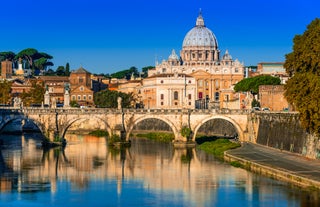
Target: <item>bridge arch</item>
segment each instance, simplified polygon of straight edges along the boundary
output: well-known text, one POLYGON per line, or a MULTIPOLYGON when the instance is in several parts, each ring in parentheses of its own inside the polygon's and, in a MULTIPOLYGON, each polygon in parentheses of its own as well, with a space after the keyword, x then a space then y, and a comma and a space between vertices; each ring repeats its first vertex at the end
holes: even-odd
MULTIPOLYGON (((17 120, 32 121, 32 123, 36 125, 36 126, 43 135, 46 130, 44 126, 44 125, 39 122, 38 121, 23 115, 21 115, 19 116, 11 117, 2 119, 2 123, 1 125, 0 132, 8 125, 13 122, 17 120)), ((22 128, 22 125, 21 126, 22 128)))
POLYGON ((103 119, 96 117, 89 118, 74 118, 67 121, 63 126, 59 127, 59 135, 64 138, 66 133, 71 126, 78 121, 95 120, 97 121, 98 119, 98 123, 100 122, 104 123, 105 128, 110 136, 112 134, 112 130, 109 124, 103 119))
POLYGON ((132 131, 134 126, 138 124, 140 122, 147 119, 157 119, 162 121, 169 125, 169 126, 172 130, 174 134, 175 140, 178 138, 179 138, 180 134, 179 130, 176 127, 170 120, 162 117, 156 116, 150 116, 146 115, 148 116, 143 116, 138 118, 134 120, 129 124, 128 124, 126 132, 126 140, 129 140, 130 137, 129 137, 132 131))
POLYGON ((238 134, 239 140, 244 140, 244 132, 241 128, 241 127, 238 123, 238 122, 231 118, 226 116, 216 115, 217 116, 209 117, 204 119, 196 125, 193 131, 194 131, 193 135, 192 140, 195 141, 196 136, 200 127, 208 121, 216 119, 221 119, 230 122, 235 128, 238 134))

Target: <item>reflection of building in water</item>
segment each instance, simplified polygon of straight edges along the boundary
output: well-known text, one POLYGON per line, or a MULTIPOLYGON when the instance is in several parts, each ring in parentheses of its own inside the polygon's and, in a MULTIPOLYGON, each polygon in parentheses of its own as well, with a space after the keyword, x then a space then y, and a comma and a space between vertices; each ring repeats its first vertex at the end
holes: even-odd
MULTIPOLYGON (((240 187, 245 189, 248 194, 253 194, 251 174, 241 169, 231 167, 216 160, 204 153, 199 152, 194 149, 174 149, 171 145, 165 144, 155 144, 151 147, 145 147, 152 145, 140 144, 133 140, 131 148, 122 153, 116 150, 110 150, 107 146, 106 138, 99 138, 88 135, 83 136, 73 135, 67 135, 66 139, 70 141, 64 151, 52 150, 44 152, 40 149, 35 148, 36 144, 25 140, 23 145, 25 149, 20 153, 16 153, 9 162, 12 167, 14 158, 20 165, 20 169, 16 168, 16 170, 27 169, 28 173, 25 173, 21 179, 24 183, 31 182, 46 182, 50 183, 52 193, 59 192, 59 185, 56 185, 61 181, 71 181, 73 189, 85 189, 89 187, 89 182, 96 181, 102 181, 107 178, 116 180, 117 193, 122 194, 122 182, 124 179, 129 180, 140 179, 146 189, 154 191, 166 191, 171 194, 176 194, 181 196, 181 191, 188 200, 189 204, 194 205, 204 205, 209 202, 213 204, 216 199, 218 189, 222 187, 231 193, 236 189, 235 185, 241 184, 240 187)), ((2 181, 1 187, 9 185, 6 182, 2 181)), ((261 185, 258 190, 268 191, 261 185)))

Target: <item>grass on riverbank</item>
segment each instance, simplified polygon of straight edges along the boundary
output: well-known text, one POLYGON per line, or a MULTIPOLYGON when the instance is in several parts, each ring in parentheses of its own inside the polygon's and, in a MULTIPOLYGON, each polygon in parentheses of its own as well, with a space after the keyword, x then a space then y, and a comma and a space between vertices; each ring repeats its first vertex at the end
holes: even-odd
POLYGON ((108 137, 109 135, 107 131, 99 130, 94 130, 96 131, 92 131, 88 134, 91 135, 98 137, 108 137))
POLYGON ((226 139, 216 139, 216 140, 208 142, 205 142, 199 145, 198 144, 198 148, 206 152, 207 153, 211 154, 218 158, 223 159, 224 153, 224 151, 232 149, 234 149, 241 146, 240 143, 232 142, 230 140, 226 139))
POLYGON ((172 133, 156 132, 151 132, 147 133, 143 133, 135 134, 136 137, 145 138, 156 141, 163 142, 169 143, 167 142, 172 142, 173 139, 174 141, 174 135, 172 133))

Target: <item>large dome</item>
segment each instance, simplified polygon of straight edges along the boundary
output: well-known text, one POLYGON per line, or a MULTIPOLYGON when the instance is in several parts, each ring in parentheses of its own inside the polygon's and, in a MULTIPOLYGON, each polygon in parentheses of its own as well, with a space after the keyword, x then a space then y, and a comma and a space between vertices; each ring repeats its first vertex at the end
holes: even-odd
POLYGON ((218 43, 216 38, 213 32, 205 26, 203 18, 201 14, 201 12, 198 17, 196 22, 196 26, 189 31, 186 35, 183 42, 183 47, 190 46, 209 46, 213 47, 218 48, 218 43))

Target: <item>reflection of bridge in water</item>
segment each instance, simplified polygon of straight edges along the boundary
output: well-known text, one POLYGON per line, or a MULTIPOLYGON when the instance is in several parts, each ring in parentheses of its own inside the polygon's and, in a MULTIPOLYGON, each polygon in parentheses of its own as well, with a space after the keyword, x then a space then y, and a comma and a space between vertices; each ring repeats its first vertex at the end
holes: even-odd
POLYGON ((172 130, 176 141, 188 141, 182 136, 180 132, 183 127, 189 127, 193 133, 192 141, 194 140, 200 127, 205 123, 211 120, 218 119, 224 120, 230 122, 234 127, 237 132, 238 136, 241 141, 248 140, 248 120, 249 112, 246 110, 235 110, 225 109, 221 110, 215 109, 192 110, 184 109, 125 109, 120 110, 99 108, 88 108, 84 109, 72 108, 68 109, 60 108, 55 109, 45 108, 0 108, 1 115, 0 126, 0 130, 13 121, 19 119, 33 122, 45 136, 53 140, 55 136, 64 137, 68 130, 73 127, 80 128, 83 126, 87 127, 91 126, 95 129, 107 130, 109 134, 124 134, 127 141, 133 129, 140 121, 151 119, 157 119, 166 123, 172 130))
POLYGON ((21 163, 14 168, 18 177, 20 189, 29 185, 42 184, 46 186, 50 186, 49 190, 53 193, 59 192, 59 183, 65 182, 69 182, 78 189, 85 189, 90 187, 90 182, 97 182, 114 179, 116 182, 118 194, 122 194, 122 187, 127 180, 138 180, 142 179, 143 188, 154 190, 167 190, 174 193, 176 189, 182 189, 186 196, 190 196, 190 199, 194 198, 206 200, 213 196, 208 189, 210 189, 214 186, 219 186, 221 181, 230 176, 235 180, 245 180, 250 184, 249 174, 242 170, 234 168, 230 169, 228 165, 219 164, 212 166, 217 161, 198 151, 194 148, 182 148, 176 149, 172 145, 160 143, 156 144, 149 141, 141 141, 137 139, 133 139, 131 148, 120 150, 110 149, 107 145, 106 139, 89 136, 79 136, 66 134, 67 138, 71 143, 63 150, 58 148, 45 151, 35 148, 36 145, 33 140, 26 141, 24 137, 21 138, 24 144, 22 153, 12 153, 14 157, 4 161, 21 163), (225 173, 226 169, 227 167, 229 173, 225 173), (19 172, 24 170, 24 174, 19 172))

